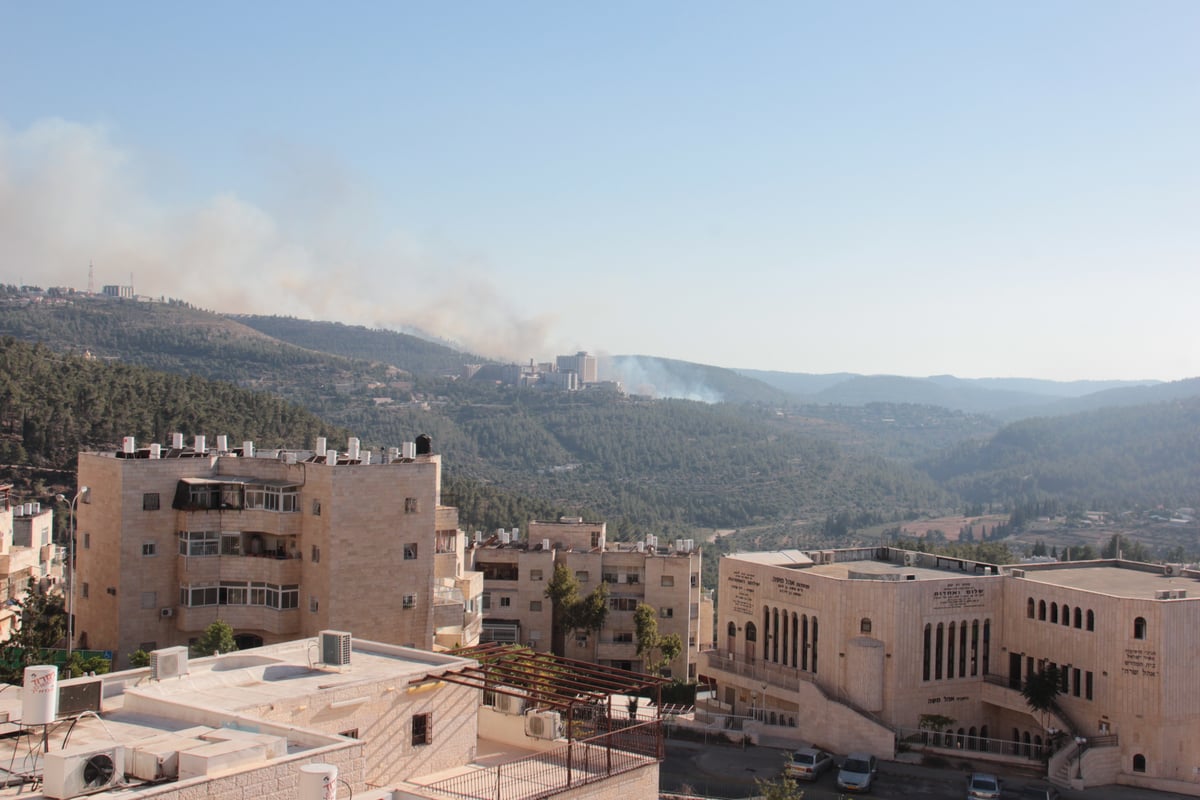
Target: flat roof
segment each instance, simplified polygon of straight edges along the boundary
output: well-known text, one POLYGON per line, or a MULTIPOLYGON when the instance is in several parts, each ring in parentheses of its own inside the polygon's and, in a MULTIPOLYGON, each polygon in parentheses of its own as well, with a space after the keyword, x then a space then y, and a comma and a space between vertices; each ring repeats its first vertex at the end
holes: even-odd
POLYGON ((1136 566, 1119 566, 1114 562, 1085 562, 1077 563, 1068 562, 1054 565, 1039 565, 1035 568, 1025 567, 1024 579, 1030 581, 1117 597, 1136 599, 1157 599, 1157 593, 1164 590, 1187 591, 1189 599, 1200 598, 1200 580, 1191 575, 1167 576, 1163 570, 1140 569, 1136 566))

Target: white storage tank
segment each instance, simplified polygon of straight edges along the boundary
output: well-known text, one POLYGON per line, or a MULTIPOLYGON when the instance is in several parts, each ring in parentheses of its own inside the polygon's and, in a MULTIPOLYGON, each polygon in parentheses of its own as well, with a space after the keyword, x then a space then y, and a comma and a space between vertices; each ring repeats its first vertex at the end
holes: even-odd
POLYGON ((37 665, 25 667, 22 694, 22 716, 21 723, 25 726, 53 724, 57 715, 58 688, 57 683, 58 669, 52 665, 37 665))

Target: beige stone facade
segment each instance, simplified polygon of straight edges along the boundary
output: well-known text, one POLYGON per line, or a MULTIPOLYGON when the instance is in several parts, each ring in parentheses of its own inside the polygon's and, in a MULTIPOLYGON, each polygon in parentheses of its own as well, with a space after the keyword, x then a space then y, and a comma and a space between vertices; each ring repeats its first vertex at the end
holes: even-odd
POLYGON ((484 575, 484 639, 522 643, 544 652, 552 649, 552 607, 544 592, 558 562, 566 565, 578 582, 580 595, 587 595, 605 581, 609 587, 609 611, 605 626, 596 634, 568 634, 563 655, 570 658, 641 672, 644 660, 637 653, 633 611, 643 602, 656 610, 659 635, 677 634, 684 646, 680 656, 665 666, 666 675, 682 679, 696 679, 698 655, 712 646, 713 594, 701 585, 702 552, 681 541, 660 545, 656 539, 639 543, 608 543, 605 524, 570 518, 555 522, 533 521, 528 526, 528 538, 502 540, 498 535, 473 545, 470 555, 473 568, 484 575))
POLYGON ((12 485, 0 485, 0 578, 3 582, 0 592, 0 640, 7 639, 19 624, 17 609, 9 601, 19 601, 24 597, 31 579, 45 588, 59 582, 62 567, 59 549, 53 542, 53 511, 39 503, 13 503, 11 496, 12 485))
POLYGON ((90 502, 80 503, 77 512, 76 638, 79 646, 114 650, 118 667, 127 665, 130 652, 190 643, 218 618, 232 625, 242 647, 309 636, 323 629, 352 629, 373 640, 429 648, 437 643, 472 644, 478 639, 480 578, 463 570, 463 537, 457 529, 457 512, 440 504, 441 456, 416 452, 412 445, 384 454, 357 451, 356 441, 340 456, 319 443, 316 451, 255 451, 254 446, 206 448, 203 436, 186 448, 178 435, 170 447, 135 448, 129 441, 121 452, 80 453, 79 482, 90 487, 90 502))
POLYGON ((1200 574, 1165 567, 1112 561, 1002 567, 884 547, 837 551, 749 553, 721 559, 718 642, 701 671, 716 684, 715 709, 752 718, 755 728, 844 751, 866 749, 890 757, 896 742, 941 716, 942 744, 988 756, 1036 761, 1050 755, 1051 778, 1062 784, 1089 785, 1116 782, 1200 794, 1200 758, 1193 744, 1200 739, 1200 665, 1193 659, 1200 628, 1200 574), (1045 715, 1031 712, 1020 691, 1030 675, 1052 665, 1059 669, 1058 711, 1045 715))

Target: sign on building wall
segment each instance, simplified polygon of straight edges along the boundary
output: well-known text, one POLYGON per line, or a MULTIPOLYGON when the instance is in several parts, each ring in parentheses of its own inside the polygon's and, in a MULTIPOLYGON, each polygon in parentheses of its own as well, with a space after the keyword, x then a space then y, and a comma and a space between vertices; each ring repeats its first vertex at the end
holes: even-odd
POLYGON ((933 610, 953 610, 977 608, 985 608, 985 589, 976 583, 969 581, 963 581, 944 585, 933 592, 933 610))
POLYGON ((731 607, 736 613, 749 614, 754 614, 756 607, 756 593, 760 583, 758 577, 754 573, 737 570, 733 570, 728 574, 727 583, 731 590, 731 607))

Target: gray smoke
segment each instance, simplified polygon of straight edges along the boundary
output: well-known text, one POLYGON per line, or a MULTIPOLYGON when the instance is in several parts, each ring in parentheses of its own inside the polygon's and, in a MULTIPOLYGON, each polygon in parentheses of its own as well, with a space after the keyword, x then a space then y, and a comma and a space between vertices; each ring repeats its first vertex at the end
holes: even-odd
POLYGON ((4 242, 2 270, 4 282, 85 289, 89 263, 94 263, 96 290, 106 284, 132 284, 139 295, 177 298, 218 312, 285 315, 399 330, 420 330, 459 344, 465 350, 495 359, 520 360, 554 348, 546 341, 555 318, 550 314, 527 314, 497 290, 488 278, 489 266, 483 259, 427 243, 400 228, 379 222, 369 192, 333 159, 282 150, 262 157, 271 196, 271 209, 231 193, 217 193, 198 203, 171 204, 171 171, 150 180, 147 165, 114 143, 106 128, 47 118, 18 131, 0 123, 0 241, 4 242))

